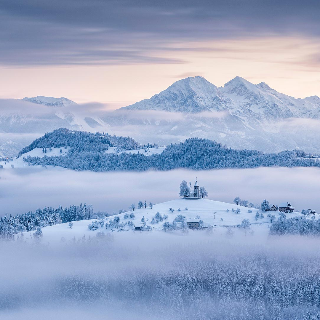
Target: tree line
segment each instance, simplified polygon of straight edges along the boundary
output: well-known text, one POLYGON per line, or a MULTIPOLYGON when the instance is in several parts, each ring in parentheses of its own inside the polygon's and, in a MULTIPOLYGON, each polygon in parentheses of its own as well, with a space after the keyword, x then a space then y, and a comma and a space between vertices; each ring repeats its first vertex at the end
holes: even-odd
POLYGON ((225 147, 219 143, 207 139, 191 138, 183 142, 170 145, 166 147, 162 153, 146 156, 142 153, 134 154, 123 152, 109 154, 105 152, 110 146, 116 147, 120 150, 136 150, 143 147, 136 142, 131 138, 117 137, 104 134, 94 134, 63 129, 59 129, 36 140, 29 146, 25 148, 20 152, 20 156, 34 148, 67 147, 71 147, 66 155, 56 156, 33 157, 29 156, 23 159, 31 165, 56 166, 67 168, 80 171, 84 170, 99 171, 145 171, 150 169, 163 171, 181 168, 196 170, 202 170, 232 168, 279 167, 319 167, 320 163, 319 159, 307 155, 301 151, 284 151, 279 153, 267 154, 254 150, 237 150, 225 147))

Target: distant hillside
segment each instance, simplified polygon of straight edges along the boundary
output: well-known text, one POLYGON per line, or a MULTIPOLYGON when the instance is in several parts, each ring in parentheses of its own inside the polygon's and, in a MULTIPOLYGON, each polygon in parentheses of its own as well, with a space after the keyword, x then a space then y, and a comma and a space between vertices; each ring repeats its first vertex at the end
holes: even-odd
POLYGON ((301 151, 285 151, 280 153, 268 154, 253 150, 237 150, 225 147, 218 143, 207 139, 191 138, 182 143, 172 144, 159 153, 159 147, 152 145, 142 146, 130 138, 112 136, 98 133, 94 134, 64 129, 58 129, 36 140, 29 146, 23 149, 20 154, 29 165, 46 165, 58 166, 75 170, 110 171, 129 171, 162 170, 170 170, 180 168, 186 168, 196 170, 201 170, 227 168, 246 168, 278 166, 285 167, 320 167, 320 162, 318 157, 308 155, 301 151), (45 152, 46 148, 62 148, 69 147, 68 152, 58 156, 47 156, 45 152), (25 154, 39 148, 43 148, 43 156, 35 156, 25 154))
POLYGON ((100 153, 106 151, 110 147, 116 147, 125 150, 134 150, 138 148, 139 144, 131 138, 113 136, 106 134, 97 133, 95 134, 86 132, 69 130, 64 128, 60 128, 37 139, 28 146, 22 149, 19 154, 20 156, 36 148, 40 148, 44 149, 49 148, 57 148, 70 147, 69 154, 88 152, 92 153, 100 153))
POLYGON ((21 100, 26 101, 37 104, 40 104, 52 107, 63 107, 71 105, 75 105, 76 103, 73 101, 63 97, 59 98, 49 97, 42 96, 39 96, 35 97, 26 97, 21 100))

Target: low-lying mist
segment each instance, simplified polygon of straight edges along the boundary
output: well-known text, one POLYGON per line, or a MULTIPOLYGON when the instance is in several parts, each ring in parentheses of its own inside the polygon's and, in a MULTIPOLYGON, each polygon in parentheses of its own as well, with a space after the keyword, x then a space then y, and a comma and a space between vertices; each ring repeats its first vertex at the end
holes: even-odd
POLYGON ((320 239, 297 237, 272 237, 264 241, 257 235, 242 235, 226 236, 193 231, 186 234, 171 234, 159 232, 145 233, 118 233, 114 235, 58 244, 54 246, 44 243, 26 243, 22 241, 10 242, 0 242, 0 256, 2 257, 0 267, 0 316, 1 320, 26 319, 57 319, 61 320, 98 319, 191 319, 247 319, 317 319, 320 315, 320 273, 319 268, 320 258, 320 239))
POLYGON ((56 207, 61 206, 77 205, 83 203, 92 204, 95 212, 100 211, 117 214, 120 209, 128 209, 131 204, 143 201, 157 203, 178 198, 180 181, 185 180, 193 183, 197 177, 200 185, 205 187, 209 194, 209 199, 228 202, 232 202, 236 196, 254 203, 259 204, 266 198, 271 204, 278 204, 288 201, 298 210, 310 208, 320 212, 319 196, 320 186, 320 170, 316 168, 268 168, 197 171, 186 170, 135 172, 106 172, 102 173, 90 172, 79 172, 57 168, 51 169, 28 169, 8 169, 0 171, 0 194, 1 204, 0 215, 24 213, 30 210, 34 210, 48 206, 56 207))

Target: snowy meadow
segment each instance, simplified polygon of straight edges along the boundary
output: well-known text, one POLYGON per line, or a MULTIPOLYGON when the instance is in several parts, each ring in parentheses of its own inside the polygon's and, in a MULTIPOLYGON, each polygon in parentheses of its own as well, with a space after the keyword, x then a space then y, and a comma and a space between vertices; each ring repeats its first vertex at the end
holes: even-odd
POLYGON ((57 319, 61 320, 92 319, 229 319, 317 319, 320 315, 320 274, 319 270, 320 256, 320 239, 296 237, 270 237, 267 241, 256 235, 219 235, 196 231, 185 234, 150 233, 124 233, 51 245, 37 241, 32 244, 23 242, 0 242, 1 261, 0 270, 0 318, 5 320, 22 319, 57 319))

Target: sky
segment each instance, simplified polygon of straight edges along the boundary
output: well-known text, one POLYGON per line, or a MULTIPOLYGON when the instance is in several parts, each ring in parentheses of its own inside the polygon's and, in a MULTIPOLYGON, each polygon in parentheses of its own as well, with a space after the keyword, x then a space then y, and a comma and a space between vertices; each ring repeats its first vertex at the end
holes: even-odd
POLYGON ((79 103, 94 102, 108 103, 110 108, 117 108, 151 96, 166 88, 175 81, 188 76, 200 75, 216 85, 221 86, 236 76, 241 76, 254 83, 265 82, 278 91, 297 97, 320 95, 320 2, 316 0, 299 1, 295 0, 201 0, 197 1, 185 0, 156 1, 138 0, 58 0, 54 1, 42 0, 0 0, 0 98, 20 98, 39 95, 60 97, 65 96, 79 103))

